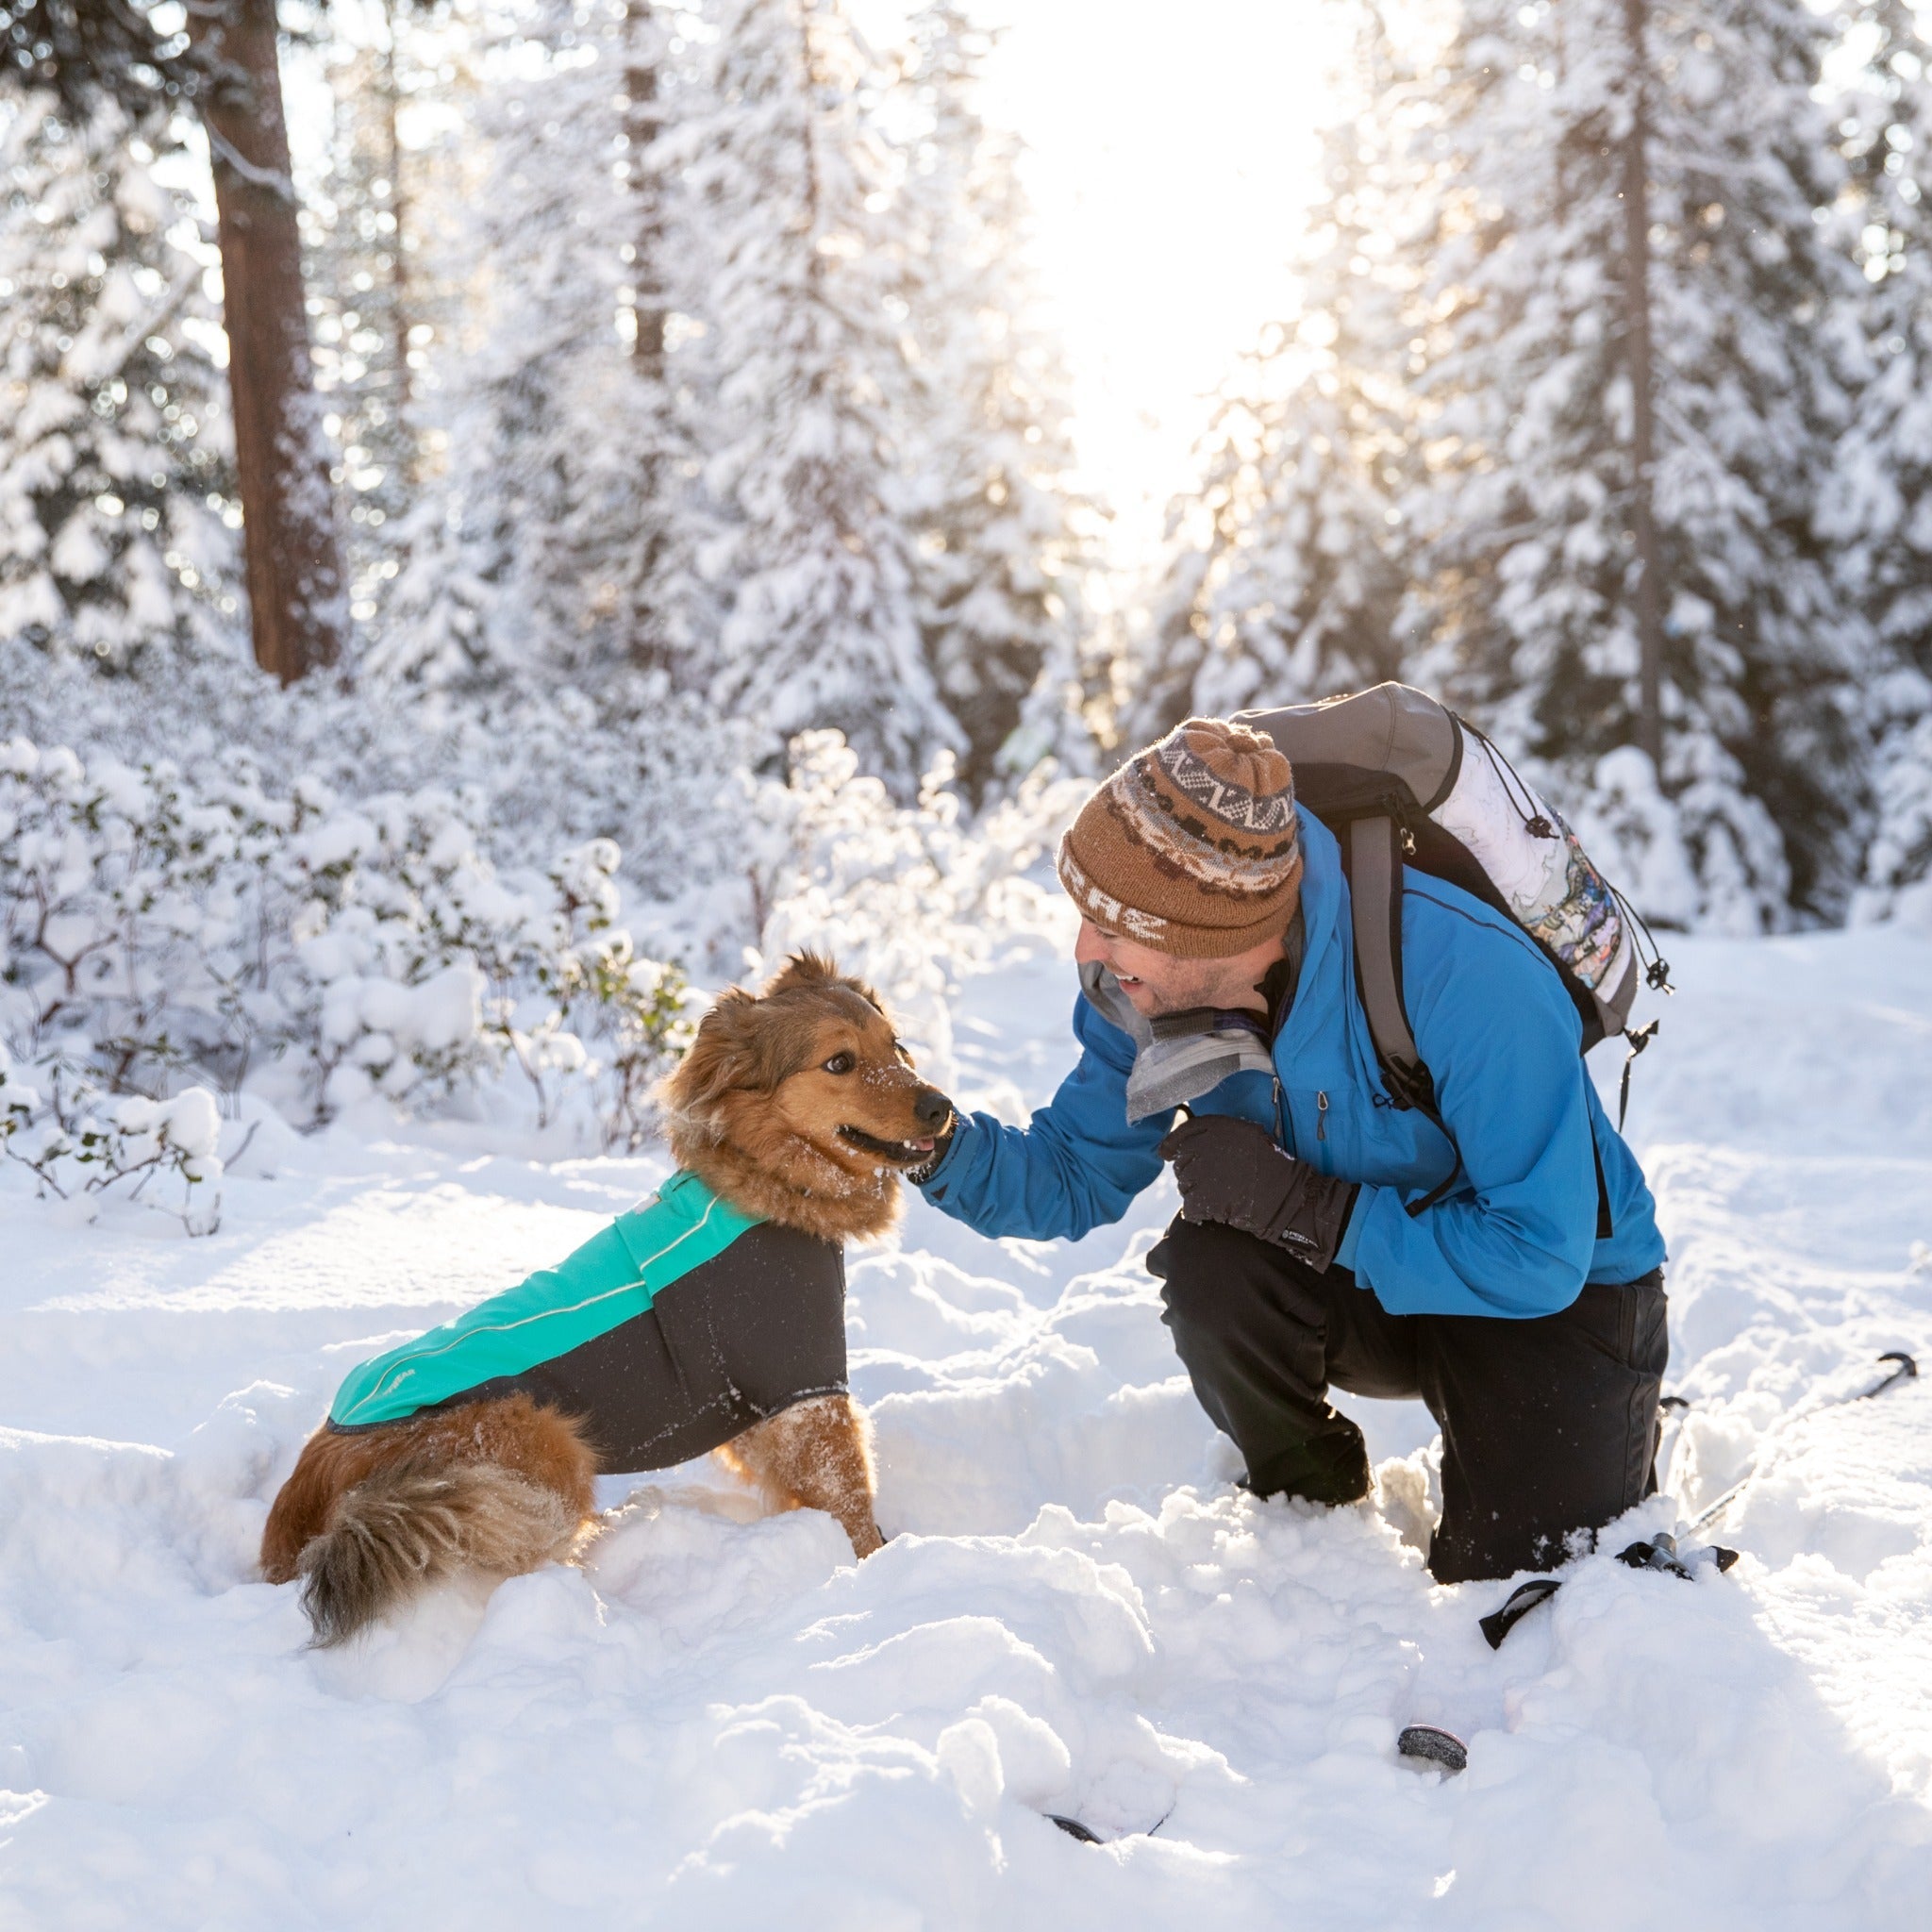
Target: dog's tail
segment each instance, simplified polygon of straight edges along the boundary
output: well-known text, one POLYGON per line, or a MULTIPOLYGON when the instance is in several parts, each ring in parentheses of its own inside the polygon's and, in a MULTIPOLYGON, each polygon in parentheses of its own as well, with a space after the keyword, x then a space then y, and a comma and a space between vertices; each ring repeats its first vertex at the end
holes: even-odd
POLYGON ((375 1471, 341 1494, 326 1528, 303 1548, 298 1567, 306 1578, 301 1600, 320 1648, 342 1643, 424 1588, 470 1567, 504 1577, 526 1572, 565 1552, 580 1524, 580 1515, 559 1493, 492 1463, 478 1462, 427 1469, 405 1465, 375 1471))

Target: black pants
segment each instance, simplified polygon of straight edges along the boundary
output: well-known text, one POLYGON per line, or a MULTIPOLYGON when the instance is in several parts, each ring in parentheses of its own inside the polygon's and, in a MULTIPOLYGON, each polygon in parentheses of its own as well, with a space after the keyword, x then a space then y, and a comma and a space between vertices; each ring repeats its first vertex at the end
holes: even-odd
POLYGON ((1203 1407, 1247 1458, 1247 1485, 1262 1496, 1282 1493, 1339 1504, 1366 1494, 1369 1474, 1361 1431, 1325 1401, 1329 1385, 1373 1398, 1421 1398, 1442 1429, 1443 1516, 1428 1555, 1431 1573, 1443 1583, 1552 1567, 1565 1557, 1574 1532, 1593 1530, 1654 1491, 1658 1393, 1667 1356, 1666 1306, 1660 1272, 1629 1286, 1587 1286, 1571 1308, 1535 1320, 1445 1316, 1392 1316, 1340 1265, 1320 1274, 1280 1248, 1224 1225, 1175 1221, 1147 1260, 1163 1284, 1164 1316, 1203 1407))

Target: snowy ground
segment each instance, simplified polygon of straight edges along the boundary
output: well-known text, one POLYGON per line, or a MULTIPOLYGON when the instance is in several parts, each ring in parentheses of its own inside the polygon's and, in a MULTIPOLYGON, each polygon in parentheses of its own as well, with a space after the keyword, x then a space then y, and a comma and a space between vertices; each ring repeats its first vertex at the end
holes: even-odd
MULTIPOLYGON (((859 1569, 825 1518, 765 1519, 704 1467, 646 1479, 582 1572, 554 1569, 477 1598, 445 1595, 351 1654, 310 1654, 292 1592, 251 1580, 266 1503, 346 1366, 569 1247, 661 1174, 650 1159, 537 1167, 429 1129, 406 1139, 256 1137, 211 1241, 137 1207, 79 1228, 8 1177, 0 1193, 0 1925, 12 1928, 548 1926, 801 1927, 1468 1926, 1922 1926, 1932 1888, 1932 1374, 1878 1401, 1806 1418, 1808 1406, 1866 1385, 1881 1349, 1931 1350, 1932 1218, 1932 959, 1923 939, 1862 936, 1674 947, 1682 989, 1639 1076, 1634 1121, 1672 1239, 1673 1387, 1699 1404, 1676 1451, 1674 1482, 1697 1503, 1766 1457, 1724 1533, 1745 1555, 1730 1577, 1688 1585, 1592 1558, 1494 1655, 1475 1630, 1505 1587, 1434 1588, 1385 1513, 1257 1505, 1230 1491, 1231 1455, 1191 1403, 1139 1259, 1166 1213, 1162 1197, 1076 1247, 987 1243, 919 1208, 897 1245, 853 1267, 855 1382, 877 1419, 888 1549, 859 1569), (1395 1731, 1414 1719, 1444 1723, 1471 1740, 1469 1773, 1447 1782, 1395 1758, 1395 1731), (1079 1814, 1120 1842, 1087 1849, 1041 1820, 1041 1808, 1079 1814)), ((962 1094, 1019 1114, 1064 1067, 1071 971, 1041 951, 968 984, 959 1009, 962 1094)), ((1420 1410, 1360 1404, 1378 1457, 1427 1442, 1420 1410)), ((1669 1524, 1662 1500, 1624 1527, 1669 1524)))

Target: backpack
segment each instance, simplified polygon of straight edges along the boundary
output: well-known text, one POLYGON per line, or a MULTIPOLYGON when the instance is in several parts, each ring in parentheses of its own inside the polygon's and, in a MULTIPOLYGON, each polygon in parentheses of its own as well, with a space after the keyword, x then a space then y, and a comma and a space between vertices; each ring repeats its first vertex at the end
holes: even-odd
MULTIPOLYGON (((1629 1040, 1617 1119, 1620 1129, 1627 1110, 1630 1064, 1657 1033, 1657 1021, 1632 1031, 1627 1024, 1641 976, 1655 990, 1671 991, 1667 967, 1643 922, 1598 872, 1559 813, 1546 804, 1480 731, 1424 691, 1391 681, 1361 692, 1303 705, 1238 713, 1234 721, 1268 734, 1293 767, 1296 797, 1337 837, 1351 894, 1357 986, 1385 1086, 1395 1107, 1420 1110, 1454 1142, 1436 1108, 1433 1081, 1419 1052, 1404 1004, 1401 954, 1403 868, 1408 865, 1464 890, 1510 920, 1531 939, 1556 970, 1580 1016, 1583 1053, 1616 1034, 1629 1040)), ((1461 1170, 1457 1171, 1412 1213, 1445 1194, 1461 1170)))

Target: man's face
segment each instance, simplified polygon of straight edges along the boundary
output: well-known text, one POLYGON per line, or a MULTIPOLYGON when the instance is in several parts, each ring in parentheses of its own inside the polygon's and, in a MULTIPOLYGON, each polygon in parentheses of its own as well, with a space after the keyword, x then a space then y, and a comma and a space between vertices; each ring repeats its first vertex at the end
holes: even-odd
POLYGON ((1083 918, 1074 956, 1078 963, 1098 962, 1113 974, 1128 1000, 1146 1018, 1201 1008, 1265 1011, 1265 1004, 1256 988, 1273 962, 1282 957, 1282 941, 1276 937, 1228 959, 1177 958, 1108 931, 1083 918))

